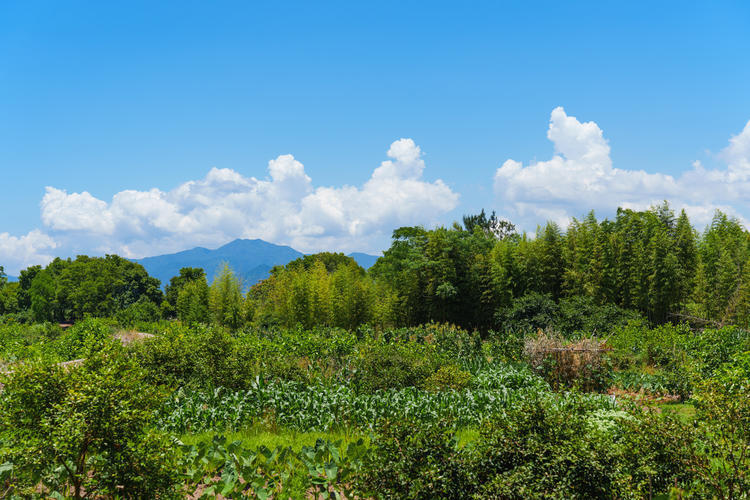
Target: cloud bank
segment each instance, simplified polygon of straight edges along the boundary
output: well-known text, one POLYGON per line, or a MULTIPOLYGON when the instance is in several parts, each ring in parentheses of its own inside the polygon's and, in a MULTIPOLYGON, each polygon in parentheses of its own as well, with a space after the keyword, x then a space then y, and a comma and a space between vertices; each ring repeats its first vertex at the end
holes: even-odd
POLYGON ((13 236, 6 232, 0 234, 0 266, 3 266, 6 273, 13 275, 17 275, 20 270, 30 265, 37 264, 46 263, 52 260, 53 258, 49 251, 57 248, 57 243, 48 235, 38 230, 32 230, 27 235, 18 237, 13 236))
POLYGON ((101 200, 88 192, 72 193, 48 186, 41 202, 41 218, 48 234, 36 231, 18 239, 6 234, 0 235, 0 262, 5 262, 8 269, 15 270, 24 264, 50 260, 50 256, 38 251, 56 247, 98 253, 110 252, 129 257, 139 257, 177 251, 196 246, 215 247, 236 238, 259 238, 276 243, 287 244, 304 252, 323 250, 352 251, 378 251, 387 243, 393 229, 401 225, 437 223, 442 215, 456 207, 460 196, 441 180, 430 182, 423 179, 425 165, 420 148, 409 138, 393 142, 387 152, 388 159, 374 169, 369 180, 361 186, 315 187, 302 164, 291 155, 282 155, 268 162, 266 179, 247 177, 232 169, 212 168, 203 179, 185 182, 171 191, 152 189, 147 191, 125 190, 114 195, 110 201, 101 200))
POLYGON ((698 162, 679 177, 636 170, 620 169, 613 167, 608 143, 600 127, 593 121, 581 122, 560 107, 552 110, 547 137, 554 145, 555 153, 550 160, 534 162, 526 166, 509 158, 497 169, 494 179, 494 190, 503 215, 531 230, 546 220, 554 220, 565 227, 571 216, 580 216, 593 209, 602 215, 611 214, 618 206, 637 209, 645 209, 666 199, 677 209, 685 208, 693 223, 700 226, 709 222, 715 210, 720 209, 746 221, 750 214, 747 210, 750 199, 750 121, 740 134, 731 138, 728 145, 719 155, 727 164, 727 168, 707 170, 698 162))
MULTIPOLYGON (((391 144, 385 159, 362 186, 316 187, 300 162, 291 155, 282 155, 268 162, 266 178, 247 177, 231 169, 212 168, 203 179, 188 181, 171 190, 123 190, 106 202, 88 192, 72 193, 49 186, 40 204, 43 229, 36 229, 21 237, 0 232, 0 264, 12 275, 28 265, 48 262, 54 253, 116 253, 132 258, 177 251, 196 246, 215 247, 236 238, 257 238, 292 246, 304 252, 326 250, 375 252, 387 245, 391 231, 401 225, 444 223, 443 217, 458 205, 459 195, 441 180, 424 180, 425 165, 420 148, 410 139, 401 139, 391 144)), ((697 162, 679 176, 616 168, 612 163, 609 143, 595 121, 582 122, 559 107, 552 111, 547 136, 554 146, 553 157, 526 165, 508 158, 494 174, 494 190, 499 213, 530 231, 540 223, 551 219, 565 226, 572 216, 581 216, 593 208, 601 216, 612 215, 618 206, 643 210, 666 199, 677 209, 685 208, 697 228, 709 223, 716 208, 740 218, 746 225, 750 217, 750 121, 717 156, 726 167, 709 170, 697 162)))

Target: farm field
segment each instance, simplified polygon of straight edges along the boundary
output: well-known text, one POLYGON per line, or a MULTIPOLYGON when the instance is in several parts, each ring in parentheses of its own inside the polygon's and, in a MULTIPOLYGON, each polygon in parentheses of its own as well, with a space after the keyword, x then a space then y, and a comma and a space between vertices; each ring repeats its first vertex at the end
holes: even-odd
MULTIPOLYGON (((163 496, 205 495, 308 498, 330 495, 400 498, 419 488, 421 497, 459 497, 468 491, 478 498, 502 496, 531 487, 530 496, 577 491, 607 497, 613 492, 641 499, 654 490, 712 493, 708 474, 724 473, 723 480, 743 481, 744 467, 731 472, 731 454, 747 449, 747 436, 740 433, 743 400, 725 414, 726 384, 746 376, 748 357, 737 356, 750 340, 750 334, 732 327, 695 333, 684 327, 650 327, 629 322, 616 328, 608 342, 619 347, 560 379, 562 367, 531 363, 530 350, 547 339, 542 331, 511 343, 491 332, 484 340, 457 327, 438 324, 380 332, 364 328, 353 332, 339 329, 234 331, 214 326, 188 326, 165 322, 149 325, 154 337, 124 346, 111 336, 117 327, 112 321, 91 319, 62 332, 49 324, 30 346, 6 341, 5 359, 15 359, 16 373, 4 376, 2 458, 5 495, 25 496, 41 485, 69 496, 79 473, 82 491, 96 491, 98 496, 117 496, 119 484, 87 483, 84 478, 126 474, 115 469, 117 461, 140 460, 150 464, 129 491, 152 491, 161 484, 163 496), (646 353, 661 347, 682 353, 684 365, 650 363, 646 353), (32 476, 35 464, 24 457, 47 452, 50 467, 44 476, 32 476), (87 439, 96 444, 108 460, 77 456, 87 439), (108 436, 111 415, 127 405, 136 413, 119 416, 117 435, 108 436), (80 368, 59 368, 54 363, 79 355, 88 358, 80 368), (48 357, 32 363, 19 363, 42 345, 48 357), (66 454, 81 470, 51 467, 66 454), (117 439, 126 447, 139 439, 147 448, 134 447, 121 457, 117 439), (737 349, 707 350, 732 338, 737 349), (43 406, 35 399, 43 393, 48 398, 43 406), (624 371, 613 364, 633 363, 624 371), (541 482, 552 471, 554 482, 541 482), (660 400, 673 395, 679 403, 660 400)), ((4 325, 3 339, 14 339, 41 326, 4 325)))
POLYGON ((677 221, 664 205, 647 212, 621 212, 617 227, 591 218, 562 234, 550 224, 532 240, 482 214, 450 229, 401 228, 394 233, 393 247, 367 272, 343 254, 312 254, 273 269, 270 278, 247 289, 227 265, 218 270, 210 286, 202 269, 185 268, 162 290, 140 265, 117 257, 65 259, 22 271, 18 283, 4 283, 0 295, 13 298, 0 323, 0 496, 10 498, 636 498, 746 498, 750 489, 750 348, 748 275, 725 272, 750 254, 749 235, 720 213, 702 237, 690 229, 684 214, 677 221), (653 250, 634 265, 628 253, 602 252, 598 264, 592 249, 624 242, 653 250), (634 284, 645 271, 651 284, 625 295, 619 283, 602 278, 600 266, 634 284))

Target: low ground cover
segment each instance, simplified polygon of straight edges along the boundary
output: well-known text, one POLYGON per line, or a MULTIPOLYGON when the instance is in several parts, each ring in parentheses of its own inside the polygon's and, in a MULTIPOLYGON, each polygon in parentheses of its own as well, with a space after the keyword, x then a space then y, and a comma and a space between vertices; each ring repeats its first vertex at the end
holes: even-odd
POLYGON ((748 487, 750 373, 748 333, 734 328, 694 331, 677 325, 652 328, 636 321, 617 328, 606 341, 596 341, 602 357, 586 369, 559 365, 574 357, 584 336, 560 337, 552 347, 566 356, 529 355, 528 345, 547 346, 551 332, 473 334, 444 324, 397 330, 285 329, 231 331, 223 328, 165 323, 138 326, 155 334, 153 338, 123 346, 112 338, 113 322, 91 319, 63 332, 49 326, 6 325, 0 329, 4 339, 2 358, 15 372, 1 376, 5 388, 0 395, 0 492, 6 496, 47 495, 117 497, 161 490, 161 497, 203 496, 312 498, 333 495, 385 498, 613 498, 647 498, 657 493, 740 499, 748 487), (75 355, 88 358, 80 367, 64 368, 54 364, 75 355), (87 418, 86 410, 109 418, 87 418), (54 451, 38 455, 33 446, 54 451), (669 395, 683 401, 664 403, 669 395))

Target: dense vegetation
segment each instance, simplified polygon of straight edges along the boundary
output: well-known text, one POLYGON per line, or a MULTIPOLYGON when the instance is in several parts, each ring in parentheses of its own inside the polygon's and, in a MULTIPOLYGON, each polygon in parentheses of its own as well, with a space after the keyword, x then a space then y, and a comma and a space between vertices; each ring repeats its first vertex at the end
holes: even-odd
POLYGON ((227 498, 610 498, 747 498, 750 491, 750 279, 748 233, 736 222, 719 213, 703 234, 696 234, 684 213, 675 218, 666 205, 645 212, 619 211, 615 221, 575 220, 564 234, 553 223, 539 229, 535 238, 516 234, 513 224, 481 213, 447 229, 402 228, 394 232, 394 244, 368 273, 342 254, 315 254, 273 269, 268 280, 247 288, 226 265, 209 285, 203 269, 185 268, 161 290, 139 265, 115 256, 61 260, 22 271, 18 282, 0 284, 0 497, 161 498, 222 495, 227 498), (154 336, 122 344, 128 330, 147 332, 154 336))

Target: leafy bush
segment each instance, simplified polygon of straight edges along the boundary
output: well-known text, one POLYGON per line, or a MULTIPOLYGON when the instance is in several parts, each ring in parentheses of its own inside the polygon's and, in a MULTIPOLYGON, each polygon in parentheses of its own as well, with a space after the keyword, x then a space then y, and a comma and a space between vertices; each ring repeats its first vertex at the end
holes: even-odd
POLYGON ((139 322, 154 322, 159 320, 162 315, 162 310, 158 305, 145 297, 141 297, 138 301, 119 311, 114 315, 120 325, 125 328, 130 328, 139 322))
POLYGON ((724 364, 729 362, 736 354, 750 350, 750 331, 732 326, 716 329, 706 329, 691 337, 687 343, 688 350, 703 378, 711 377, 724 364))
POLYGON ((430 391, 453 390, 461 390, 467 387, 470 383, 472 377, 470 373, 464 371, 455 365, 446 365, 441 367, 434 373, 426 379, 423 385, 426 390, 430 391))
POLYGON ((508 307, 499 311, 496 316, 497 322, 502 325, 504 330, 514 329, 524 332, 533 332, 540 329, 545 329, 554 325, 557 314, 558 307, 550 295, 535 293, 529 293, 514 300, 512 304, 508 307))
POLYGON ((63 369, 52 365, 32 364, 21 365, 4 381, 5 387, 0 397, 0 463, 12 464, 11 492, 20 495, 43 492, 48 496, 104 496, 151 497, 171 492, 175 482, 173 458, 167 437, 152 430, 150 425, 161 400, 160 394, 143 380, 143 372, 122 355, 117 344, 112 343, 102 352, 92 354, 82 366, 63 369))
POLYGON ((693 464, 707 493, 718 498, 743 498, 750 490, 750 351, 735 355, 731 362, 722 365, 716 372, 716 376, 706 380, 698 386, 696 397, 697 416, 704 424, 699 428, 701 453, 696 456, 693 464))
POLYGON ((434 323, 410 328, 393 329, 382 331, 381 340, 387 343, 417 342, 435 346, 438 353, 447 358, 459 362, 463 360, 470 360, 481 354, 481 340, 479 335, 476 331, 470 332, 454 325, 434 323))
POLYGON ((111 321, 97 318, 88 317, 73 325, 60 337, 57 349, 63 359, 70 360, 88 357, 88 356, 101 350, 112 338, 113 329, 111 321))
POLYGON ((641 316, 635 311, 623 309, 613 304, 597 304, 593 298, 585 296, 574 296, 559 300, 554 327, 568 337, 576 334, 605 336, 611 333, 615 328, 625 326, 629 321, 638 320, 641 316))
POLYGON ((371 343, 362 347, 354 361, 354 370, 352 382, 360 392, 369 393, 379 390, 422 386, 427 378, 436 372, 442 361, 434 346, 414 343, 394 344, 371 343))
POLYGON ((351 443, 345 448, 340 441, 332 442, 319 439, 314 446, 304 446, 297 454, 289 447, 278 447, 272 449, 262 446, 254 450, 245 448, 240 441, 230 442, 223 436, 217 435, 210 441, 200 441, 194 445, 182 445, 180 465, 185 477, 184 491, 191 496, 200 491, 203 497, 220 496, 231 498, 244 498, 252 494, 259 498, 281 497, 294 498, 341 498, 341 493, 351 499, 352 480, 360 468, 367 449, 362 439, 351 443))
POLYGON ((187 384, 202 386, 222 386, 239 389, 247 388, 258 372, 258 364, 253 351, 242 349, 236 339, 227 331, 221 327, 205 326, 188 327, 176 325, 146 342, 132 345, 131 352, 140 365, 146 370, 148 380, 154 383, 175 386, 187 384))
POLYGON ((621 496, 627 498, 649 498, 658 493, 668 493, 672 487, 679 485, 684 489, 690 487, 696 477, 689 465, 694 452, 693 447, 695 433, 692 427, 682 422, 674 415, 659 413, 648 408, 642 409, 634 407, 629 409, 631 413, 628 417, 618 419, 619 428, 616 433, 615 459, 622 472, 616 481, 615 488, 621 492, 621 496))
POLYGON ((623 366, 637 364, 646 364, 657 367, 672 368, 684 363, 686 359, 686 348, 693 334, 687 324, 674 325, 667 323, 651 329, 644 321, 636 320, 628 322, 625 326, 616 328, 609 341, 615 351, 614 355, 619 365, 623 366))
POLYGON ((451 423, 439 422, 435 425, 426 426, 407 420, 387 421, 378 429, 369 454, 356 481, 356 488, 365 498, 404 499, 464 498, 465 489, 461 487, 459 460, 460 449, 457 447, 451 423))
POLYGON ((613 490, 613 483, 611 458, 608 451, 610 443, 598 433, 592 432, 585 404, 574 399, 568 401, 566 406, 555 404, 553 400, 538 398, 529 398, 486 424, 480 429, 480 439, 466 466, 472 472, 472 482, 478 487, 474 498, 602 498, 613 490))
POLYGON ((524 359, 523 353, 524 349, 524 333, 516 329, 508 329, 501 332, 489 331, 486 340, 482 346, 482 351, 485 356, 494 360, 509 362, 518 362, 524 359))

